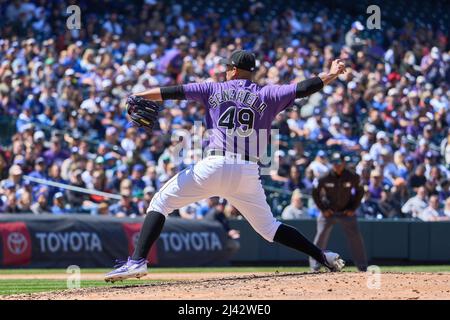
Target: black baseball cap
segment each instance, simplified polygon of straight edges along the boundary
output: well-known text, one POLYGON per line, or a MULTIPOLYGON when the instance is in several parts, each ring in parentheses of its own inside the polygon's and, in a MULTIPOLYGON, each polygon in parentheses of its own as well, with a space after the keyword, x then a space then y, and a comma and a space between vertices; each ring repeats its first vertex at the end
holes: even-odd
POLYGON ((222 59, 221 62, 223 65, 227 65, 237 67, 235 68, 241 69, 252 72, 256 69, 256 59, 253 53, 243 50, 235 50, 228 59, 222 59))
POLYGON ((330 162, 333 164, 339 164, 345 161, 345 157, 341 154, 337 152, 335 152, 331 155, 330 160, 330 162))

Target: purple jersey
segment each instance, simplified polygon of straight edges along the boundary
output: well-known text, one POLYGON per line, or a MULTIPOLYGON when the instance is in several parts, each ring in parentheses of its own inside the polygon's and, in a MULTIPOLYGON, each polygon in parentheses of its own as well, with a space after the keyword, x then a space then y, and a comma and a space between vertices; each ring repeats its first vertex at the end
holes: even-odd
POLYGON ((266 150, 272 122, 277 114, 293 104, 296 97, 297 84, 260 86, 249 80, 238 79, 219 83, 211 82, 187 84, 183 85, 186 99, 198 101, 207 107, 206 124, 208 131, 208 149, 218 149, 257 157, 262 155, 266 150))

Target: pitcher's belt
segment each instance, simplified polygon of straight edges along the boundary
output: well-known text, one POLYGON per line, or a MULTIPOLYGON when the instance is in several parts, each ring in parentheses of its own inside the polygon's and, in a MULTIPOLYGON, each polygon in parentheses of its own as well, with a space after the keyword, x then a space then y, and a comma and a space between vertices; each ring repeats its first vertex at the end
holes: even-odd
POLYGON ((251 156, 247 155, 243 155, 238 153, 234 153, 222 150, 214 149, 210 150, 208 150, 207 155, 210 156, 220 156, 229 157, 246 161, 250 161, 256 163, 260 162, 258 161, 260 160, 256 157, 251 156))

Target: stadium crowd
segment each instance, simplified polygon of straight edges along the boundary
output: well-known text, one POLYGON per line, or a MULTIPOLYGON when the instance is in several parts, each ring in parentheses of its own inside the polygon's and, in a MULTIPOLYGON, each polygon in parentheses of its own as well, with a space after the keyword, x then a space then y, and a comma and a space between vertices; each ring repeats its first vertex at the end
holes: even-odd
MULTIPOLYGON (((81 29, 68 30, 66 7, 75 1, 19 1, 0 1, 0 118, 15 121, 16 131, 8 144, 0 147, 0 212, 66 214, 80 212, 102 215, 131 216, 142 215, 156 191, 177 172, 192 163, 193 154, 179 162, 175 161, 173 134, 180 129, 190 130, 195 121, 203 121, 204 107, 194 102, 166 101, 158 126, 151 135, 131 127, 127 120, 124 103, 127 95, 153 87, 201 81, 223 81, 225 71, 218 61, 238 48, 255 52, 258 63, 254 78, 260 85, 297 82, 326 70, 334 58, 346 59, 350 71, 335 82, 307 99, 297 100, 293 107, 278 115, 272 127, 279 130, 280 149, 275 156, 280 168, 262 179, 275 215, 287 218, 300 218, 319 214, 309 198, 315 180, 330 168, 327 158, 335 149, 345 154, 349 164, 361 177, 367 193, 357 215, 371 218, 412 217, 428 221, 450 219, 450 84, 448 20, 434 19, 427 4, 412 2, 411 11, 421 11, 414 20, 393 14, 401 9, 397 2, 388 2, 395 10, 384 10, 380 30, 367 30, 364 16, 355 15, 350 6, 332 10, 326 1, 305 1, 299 9, 294 2, 272 3, 268 1, 234 2, 226 6, 219 2, 146 0, 141 2, 115 1, 76 1, 81 8, 81 29), (120 195, 120 200, 113 200, 104 195, 82 193, 55 185, 48 186, 25 179, 25 175, 54 182, 120 195)), ((236 210, 220 201, 206 201, 180 210, 179 215, 185 218, 201 218, 218 205, 228 216, 238 216, 236 210)), ((449 10, 434 2, 434 13, 449 10)))

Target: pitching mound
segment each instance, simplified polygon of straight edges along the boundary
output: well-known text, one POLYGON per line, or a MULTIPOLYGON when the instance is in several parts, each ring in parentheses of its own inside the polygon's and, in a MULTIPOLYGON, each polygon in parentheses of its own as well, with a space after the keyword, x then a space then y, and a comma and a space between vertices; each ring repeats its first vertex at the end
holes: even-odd
MULTIPOLYGON (((222 299, 226 300, 241 299, 271 299, 413 299, 450 299, 450 273, 382 273, 379 281, 379 289, 373 288, 378 283, 372 279, 368 279, 368 274, 344 272, 345 273, 281 273, 242 275, 217 278, 206 274, 204 279, 178 280, 160 284, 152 284, 90 288, 55 292, 17 295, 4 297, 10 299, 140 299, 222 299)), ((178 275, 177 279, 184 279, 187 277, 178 275)))

